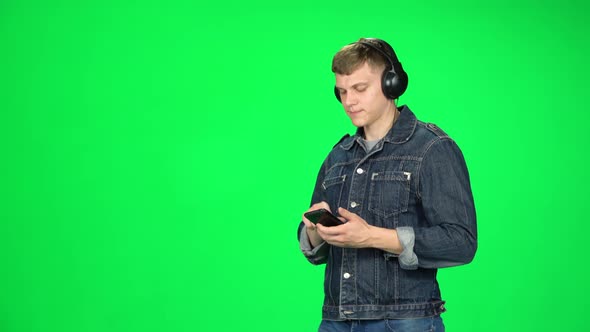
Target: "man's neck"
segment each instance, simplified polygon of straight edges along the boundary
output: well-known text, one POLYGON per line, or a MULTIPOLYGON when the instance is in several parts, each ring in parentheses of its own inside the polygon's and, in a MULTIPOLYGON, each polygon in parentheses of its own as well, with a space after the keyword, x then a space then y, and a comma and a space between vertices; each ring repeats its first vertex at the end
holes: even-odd
POLYGON ((364 139, 368 141, 372 141, 381 139, 386 136, 386 135, 392 127, 399 117, 399 112, 397 108, 393 105, 393 110, 384 114, 382 118, 378 122, 374 123, 370 126, 363 127, 364 139))

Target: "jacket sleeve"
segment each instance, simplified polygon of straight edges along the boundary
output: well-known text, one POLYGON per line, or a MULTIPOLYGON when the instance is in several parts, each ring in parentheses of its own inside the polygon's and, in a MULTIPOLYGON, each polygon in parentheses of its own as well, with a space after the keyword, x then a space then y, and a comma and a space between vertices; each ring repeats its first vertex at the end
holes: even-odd
POLYGON ((474 204, 467 167, 460 149, 452 139, 446 137, 435 140, 426 151, 424 155, 420 171, 418 196, 422 206, 427 226, 414 228, 415 239, 414 251, 418 258, 418 266, 424 268, 439 268, 467 264, 473 260, 477 247, 477 238, 476 217, 474 204))
MULTIPOLYGON (((314 248, 311 247, 306 231, 305 225, 301 220, 297 232, 297 237, 300 244, 300 249, 309 262, 315 265, 324 264, 327 262, 330 246, 330 244, 323 242, 314 248)), ((325 161, 318 174, 315 185, 310 206, 316 203, 327 200, 326 199, 323 194, 322 185, 325 172, 325 161)))
POLYGON ((329 251, 329 243, 323 242, 314 248, 312 248, 307 235, 305 224, 301 223, 299 229, 299 235, 300 249, 309 262, 315 265, 323 264, 327 262, 329 251))

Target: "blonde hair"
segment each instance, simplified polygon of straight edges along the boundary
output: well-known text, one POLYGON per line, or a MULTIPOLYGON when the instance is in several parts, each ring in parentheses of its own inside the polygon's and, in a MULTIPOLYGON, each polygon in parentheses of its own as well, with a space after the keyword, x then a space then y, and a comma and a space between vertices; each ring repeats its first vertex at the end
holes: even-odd
POLYGON ((342 48, 334 55, 332 63, 332 72, 338 74, 345 75, 349 75, 365 63, 368 63, 372 68, 383 69, 389 62, 381 53, 369 46, 365 45, 359 42, 368 43, 372 43, 369 39, 362 38, 357 42, 347 45, 342 48))

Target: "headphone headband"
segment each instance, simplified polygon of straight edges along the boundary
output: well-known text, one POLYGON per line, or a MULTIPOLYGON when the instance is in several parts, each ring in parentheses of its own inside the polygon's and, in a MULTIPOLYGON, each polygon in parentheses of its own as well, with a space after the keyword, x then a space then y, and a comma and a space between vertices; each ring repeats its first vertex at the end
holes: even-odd
POLYGON ((362 40, 355 43, 364 45, 380 53, 390 64, 391 68, 393 68, 394 64, 399 62, 399 61, 392 47, 384 41, 379 39, 373 38, 365 38, 362 40), (378 46, 382 46, 389 52, 390 50, 391 56, 384 51, 378 46), (373 41, 379 45, 377 46, 370 42, 373 41))

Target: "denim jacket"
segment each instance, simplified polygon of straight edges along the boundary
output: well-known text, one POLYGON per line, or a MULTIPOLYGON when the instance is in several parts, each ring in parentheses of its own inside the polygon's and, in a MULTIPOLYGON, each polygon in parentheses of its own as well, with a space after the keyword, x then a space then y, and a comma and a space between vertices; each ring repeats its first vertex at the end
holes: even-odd
POLYGON ((327 264, 325 268, 323 318, 329 320, 368 319, 398 319, 436 316, 445 311, 436 277, 437 269, 469 263, 474 257, 477 246, 476 217, 467 168, 460 149, 451 138, 435 125, 419 121, 407 106, 403 106, 398 121, 380 142, 368 153, 361 144, 362 128, 354 136, 345 138, 334 147, 322 165, 316 181, 311 204, 326 201, 334 212, 341 206, 357 214, 372 225, 397 230, 404 251, 398 256, 375 248, 343 248, 323 243, 312 249, 308 241, 303 222, 299 226, 298 234, 303 252, 312 264, 327 264))

